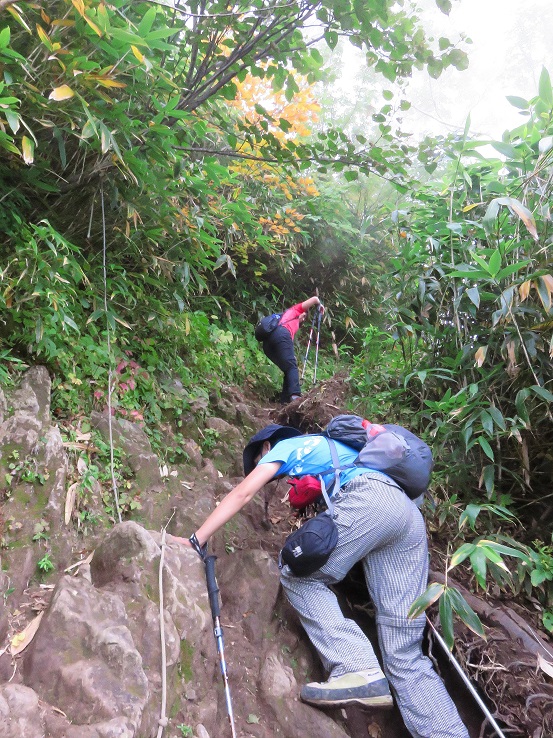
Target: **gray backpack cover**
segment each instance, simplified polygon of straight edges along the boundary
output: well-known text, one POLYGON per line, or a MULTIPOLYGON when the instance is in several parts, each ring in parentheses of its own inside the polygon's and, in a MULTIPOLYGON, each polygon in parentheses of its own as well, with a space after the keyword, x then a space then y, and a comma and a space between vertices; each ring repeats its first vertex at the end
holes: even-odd
POLYGON ((397 482, 411 499, 415 499, 426 492, 429 483, 433 465, 432 452, 428 445, 414 434, 401 426, 390 424, 380 425, 371 423, 358 416, 352 415, 339 415, 332 419, 325 429, 323 435, 348 445, 360 452, 355 461, 355 465, 383 472, 397 482))

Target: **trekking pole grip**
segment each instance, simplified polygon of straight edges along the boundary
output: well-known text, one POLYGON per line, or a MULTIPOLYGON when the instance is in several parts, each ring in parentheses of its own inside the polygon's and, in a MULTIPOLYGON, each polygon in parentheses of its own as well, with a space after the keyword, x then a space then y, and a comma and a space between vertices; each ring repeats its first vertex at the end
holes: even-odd
POLYGON ((219 617, 220 611, 219 596, 218 598, 219 590, 215 575, 215 563, 217 556, 211 555, 206 557, 205 562, 207 587, 209 600, 213 618, 219 617))

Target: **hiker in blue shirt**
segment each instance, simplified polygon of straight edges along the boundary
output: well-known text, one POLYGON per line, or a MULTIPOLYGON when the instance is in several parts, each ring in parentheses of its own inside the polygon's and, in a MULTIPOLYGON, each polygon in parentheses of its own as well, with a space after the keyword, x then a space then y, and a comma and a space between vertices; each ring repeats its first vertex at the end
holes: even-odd
MULTIPOLYGON (((424 521, 417 507, 394 481, 384 473, 355 466, 340 471, 340 488, 331 495, 338 534, 337 545, 321 568, 308 576, 295 576, 286 564, 281 570, 281 582, 288 599, 296 611, 328 674, 327 680, 303 685, 300 695, 303 701, 318 706, 339 706, 355 704, 367 707, 384 707, 392 705, 392 691, 407 727, 414 738, 469 738, 469 734, 430 659, 423 655, 421 647, 426 616, 408 619, 410 604, 426 590, 428 571, 428 548, 424 521), (356 562, 362 562, 367 586, 376 611, 377 634, 384 664, 381 668, 371 643, 354 621, 345 617, 330 586, 342 581, 356 562)), ((329 481, 334 477, 330 447, 324 436, 305 436, 293 428, 273 424, 261 430, 248 443, 243 454, 245 477, 221 502, 191 538, 201 546, 240 510, 271 480, 284 476, 316 475, 330 470, 329 481)), ((334 442, 341 466, 353 463, 358 451, 338 442, 334 442)), ((191 545, 187 539, 178 538, 184 545, 191 545)))

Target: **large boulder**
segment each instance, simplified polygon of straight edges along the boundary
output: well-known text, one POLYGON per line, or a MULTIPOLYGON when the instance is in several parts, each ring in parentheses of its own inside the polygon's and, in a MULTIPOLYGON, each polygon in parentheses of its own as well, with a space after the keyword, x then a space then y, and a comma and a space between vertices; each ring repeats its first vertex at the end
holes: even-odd
POLYGON ((138 728, 149 693, 147 679, 142 666, 142 658, 134 642, 123 602, 117 595, 97 589, 84 578, 66 577, 61 579, 25 661, 24 675, 26 684, 34 689, 42 699, 62 710, 74 724, 87 724, 122 717, 127 719, 133 727, 138 728))
MULTIPOLYGON (((107 411, 101 413, 93 412, 91 418, 92 424, 100 433, 106 442, 110 442, 111 437, 115 446, 123 451, 134 476, 134 485, 139 491, 154 496, 163 490, 163 483, 159 466, 159 461, 151 447, 150 441, 144 430, 137 424, 122 418, 110 418, 107 411)), ((143 499, 149 499, 146 494, 143 499)))
POLYGON ((5 738, 44 738, 44 727, 40 712, 38 695, 30 688, 17 684, 5 684, 0 687, 0 737, 5 738))

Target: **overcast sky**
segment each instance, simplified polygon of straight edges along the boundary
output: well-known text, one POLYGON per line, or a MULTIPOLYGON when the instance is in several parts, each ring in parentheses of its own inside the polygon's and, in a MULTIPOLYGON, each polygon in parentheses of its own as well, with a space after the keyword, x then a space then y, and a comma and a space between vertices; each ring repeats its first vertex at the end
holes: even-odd
MULTIPOLYGON (((499 138, 506 128, 513 128, 522 122, 520 115, 505 99, 507 95, 516 95, 529 99, 537 94, 539 76, 544 65, 553 77, 553 0, 460 0, 454 3, 450 17, 437 18, 447 36, 453 38, 452 30, 463 31, 474 42, 467 48, 470 60, 469 68, 465 72, 448 71, 438 80, 432 80, 425 74, 423 89, 427 90, 435 108, 421 111, 429 126, 436 124, 428 116, 433 115, 445 124, 463 127, 467 114, 471 115, 472 131, 499 138)), ((412 102, 418 108, 416 97, 412 102)))
MULTIPOLYGON (((419 0, 419 4, 428 9, 423 14, 427 34, 438 38, 443 35, 454 41, 462 31, 473 43, 464 47, 470 58, 469 68, 463 72, 448 70, 437 80, 431 79, 427 73, 417 73, 410 82, 407 94, 414 108, 403 116, 402 129, 420 134, 444 134, 464 127, 467 116, 471 115, 471 133, 498 139, 506 129, 512 129, 523 122, 519 112, 505 99, 508 94, 528 99, 537 95, 539 78, 542 68, 546 67, 553 79, 553 0, 453 0, 453 9, 448 17, 436 10, 434 0, 419 0)), ((347 86, 352 78, 351 72, 364 64, 363 56, 354 49, 345 53, 344 78, 338 83, 347 86)))

